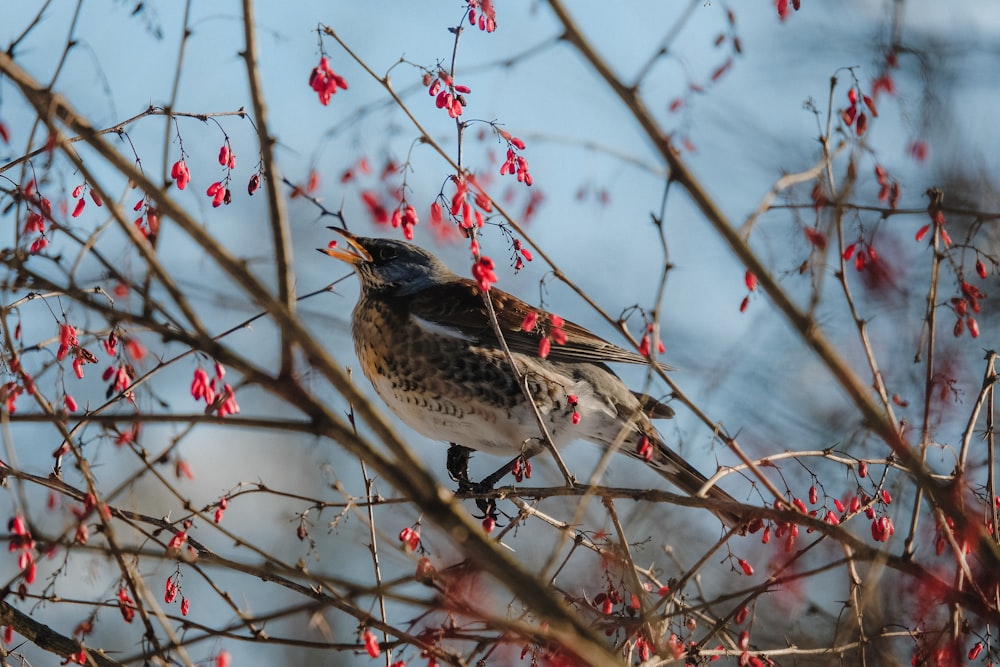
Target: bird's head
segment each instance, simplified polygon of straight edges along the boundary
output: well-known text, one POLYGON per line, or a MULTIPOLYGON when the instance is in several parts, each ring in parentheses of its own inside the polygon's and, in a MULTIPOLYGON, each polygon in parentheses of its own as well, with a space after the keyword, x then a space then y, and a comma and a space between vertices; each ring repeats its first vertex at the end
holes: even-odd
POLYGON ((455 277, 445 264, 428 252, 413 244, 397 240, 356 236, 340 228, 329 227, 344 237, 345 243, 317 250, 323 253, 352 265, 358 275, 363 291, 394 295, 410 294, 455 277))

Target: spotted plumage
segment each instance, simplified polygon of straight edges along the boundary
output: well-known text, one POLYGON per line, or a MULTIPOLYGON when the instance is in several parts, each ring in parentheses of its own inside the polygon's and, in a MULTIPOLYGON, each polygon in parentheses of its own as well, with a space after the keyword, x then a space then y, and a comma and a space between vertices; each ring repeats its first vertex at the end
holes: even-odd
MULTIPOLYGON (((527 401, 492 326, 478 284, 451 272, 440 260, 416 245, 396 240, 358 237, 339 229, 348 245, 320 251, 353 265, 361 284, 361 294, 352 316, 352 332, 361 369, 383 401, 404 423, 429 438, 506 456, 538 453, 541 440, 534 410, 527 401)), ((606 363, 648 363, 644 357, 611 344, 568 320, 558 326, 565 335, 565 344, 553 344, 546 359, 539 356, 539 343, 554 327, 546 314, 495 287, 488 292, 504 339, 557 448, 573 440, 585 439, 605 447, 616 445, 625 453, 640 459, 688 493, 697 494, 707 479, 665 444, 649 418, 673 415, 669 407, 630 391, 606 363), (521 325, 532 311, 538 315, 537 324, 527 332, 521 325), (643 443, 649 443, 650 452, 643 452, 643 443)), ((729 502, 733 498, 714 486, 707 495, 729 502)), ((732 513, 716 512, 727 523, 734 526, 740 519, 732 513)))

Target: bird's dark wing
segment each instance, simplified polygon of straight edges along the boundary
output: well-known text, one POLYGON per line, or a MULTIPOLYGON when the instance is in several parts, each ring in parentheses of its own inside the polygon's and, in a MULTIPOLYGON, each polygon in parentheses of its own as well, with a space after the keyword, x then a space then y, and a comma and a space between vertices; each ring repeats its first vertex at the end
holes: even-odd
MULTIPOLYGON (((492 328, 477 284, 472 280, 460 278, 409 296, 410 314, 427 326, 447 331, 481 345, 497 346, 498 342, 492 328)), ((500 328, 511 351, 537 356, 541 340, 553 331, 548 314, 501 290, 493 288, 490 293, 500 328), (531 331, 523 331, 522 326, 529 313, 536 314, 537 322, 531 331)), ((610 362, 639 364, 648 363, 647 359, 635 352, 631 352, 606 341, 571 321, 564 320, 561 328, 567 337, 564 345, 552 341, 548 356, 549 360, 560 362, 610 362)))

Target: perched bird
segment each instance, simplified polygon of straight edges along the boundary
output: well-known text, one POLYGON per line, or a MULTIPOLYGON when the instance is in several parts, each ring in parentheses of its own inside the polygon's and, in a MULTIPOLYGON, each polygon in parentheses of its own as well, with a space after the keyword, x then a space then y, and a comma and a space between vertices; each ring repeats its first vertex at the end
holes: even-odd
MULTIPOLYGON (((708 479, 664 443, 650 417, 669 417, 674 411, 647 396, 632 392, 606 363, 648 364, 648 359, 606 341, 574 323, 556 318, 497 288, 488 291, 503 338, 536 406, 530 405, 493 328, 479 285, 450 271, 436 256, 411 243, 381 238, 364 238, 332 226, 347 242, 319 251, 351 264, 359 277, 361 292, 352 316, 353 339, 361 368, 382 400, 404 423, 428 438, 451 443, 449 471, 461 483, 467 483, 467 448, 504 456, 533 455, 543 449, 536 408, 556 448, 581 438, 605 447, 618 446, 620 451, 641 460, 689 494, 696 495, 708 479)), ((721 510, 715 513, 731 527, 741 523, 739 515, 721 510)), ((735 502, 732 497, 713 485, 706 493, 709 498, 735 502)))

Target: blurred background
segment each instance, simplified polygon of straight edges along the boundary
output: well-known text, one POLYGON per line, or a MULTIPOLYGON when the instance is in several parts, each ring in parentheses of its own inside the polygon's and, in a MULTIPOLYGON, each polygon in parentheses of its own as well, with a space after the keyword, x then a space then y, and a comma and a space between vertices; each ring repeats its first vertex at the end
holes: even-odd
MULTIPOLYGON (((691 169, 735 226, 743 225, 782 175, 807 171, 823 159, 819 139, 832 113, 833 141, 854 140, 834 161, 842 178, 848 159, 855 161, 858 179, 846 201, 878 208, 877 163, 901 185, 900 216, 856 209, 845 215, 845 241, 877 248, 881 269, 858 272, 848 263, 848 279, 901 418, 912 424, 922 420, 924 366, 913 363, 921 348, 931 252, 913 238, 927 221, 928 187, 944 190, 951 236, 958 245, 941 281, 941 303, 956 295, 982 252, 996 258, 997 85, 1000 14, 984 3, 911 0, 822 3, 808 0, 782 21, 771 1, 698 2, 573 3, 574 18, 607 62, 627 82, 632 81, 691 169), (838 118, 853 81, 879 108, 861 142, 838 118), (894 90, 873 93, 873 81, 888 74, 894 90)), ((659 308, 665 355, 677 383, 713 420, 723 423, 752 457, 836 447, 857 457, 886 456, 883 443, 871 441, 834 381, 761 293, 748 294, 741 266, 680 188, 665 191, 666 169, 623 105, 569 45, 545 2, 497 3, 497 31, 464 30, 456 50, 456 82, 471 87, 462 119, 478 119, 467 128, 461 157, 566 275, 612 316, 659 308), (505 154, 489 122, 523 139, 534 183, 530 189, 497 172, 505 154), (671 265, 660 301, 657 289, 665 261, 671 265), (662 218, 665 258, 654 217, 662 218)), ((466 12, 462 2, 261 2, 255 9, 260 65, 281 176, 303 187, 316 178, 311 195, 359 234, 400 236, 400 230, 373 221, 363 192, 388 202, 400 184, 421 218, 414 237, 465 276, 472 262, 465 242, 433 232, 428 207, 441 191, 450 197, 449 166, 426 145, 382 87, 316 25, 328 24, 369 68, 390 81, 412 114, 454 158, 458 145, 455 125, 427 94, 423 73, 451 66, 455 27, 466 12), (323 107, 308 85, 309 73, 323 54, 349 85, 323 107)), ((196 115, 250 110, 239 3, 105 2, 5 3, 0 10, 0 40, 21 67, 65 96, 95 127, 110 128, 154 105, 196 115)), ((173 480, 195 506, 209 505, 228 492, 261 484, 297 497, 247 494, 231 504, 224 526, 272 554, 362 585, 372 579, 367 530, 357 508, 309 510, 310 539, 296 539, 298 516, 314 497, 336 502, 365 493, 360 464, 327 442, 290 434, 200 426, 146 425, 143 447, 186 462, 195 478, 173 480)), ((260 161, 252 119, 226 115, 208 118, 148 116, 109 136, 154 182, 165 181, 183 149, 193 180, 178 199, 258 277, 274 282, 265 194, 247 195, 245 186, 260 161), (227 136, 237 157, 231 205, 213 208, 205 188, 227 175, 216 156, 227 136)), ((811 207, 812 178, 779 193, 773 209, 755 220, 750 243, 802 305, 817 291, 816 319, 861 373, 867 365, 834 275, 839 248, 816 258, 802 228, 828 222, 811 207)), ((942 398, 933 405, 934 443, 927 461, 942 474, 954 468, 955 449, 981 381, 983 350, 997 346, 996 318, 987 300, 979 319, 980 339, 951 336, 951 311, 941 309, 942 398)), ((239 664, 372 664, 367 654, 317 652, 307 641, 357 642, 357 624, 350 618, 304 610, 267 626, 268 634, 300 638, 284 647, 214 639, 188 648, 193 659, 206 662, 224 646, 239 664)), ((259 311, 167 221, 159 234, 158 253, 215 333, 233 327, 259 311)), ((536 259, 515 273, 509 237, 487 224, 479 243, 497 263, 500 287, 623 344, 616 331, 536 259)), ((676 577, 715 539, 702 514, 635 504, 624 511, 632 535, 652 535, 643 556, 676 577)), ((338 221, 303 196, 289 198, 298 294, 317 292, 348 272, 314 251, 334 238, 324 227, 338 221)), ((840 609, 843 580, 810 578, 810 589, 775 594, 761 614, 785 613, 781 634, 828 643, 840 609)), ((358 289, 353 277, 301 302, 301 317, 345 367, 355 365, 349 322, 358 289)), ((99 555, 61 569, 58 554, 42 574, 59 571, 51 589, 66 598, 114 600, 116 567, 99 555)), ((737 461, 688 410, 660 427, 668 440, 706 474, 737 461)), ((32 110, 8 81, 0 79, 0 117, 11 137, 0 148, 0 166, 45 142, 32 110)), ((13 423, 4 437, 20 468, 44 477, 60 440, 51 427, 13 423)), ((138 401, 144 412, 198 410, 188 391, 194 361, 167 366, 138 401)), ((212 576, 240 608, 258 611, 303 605, 303 597, 221 573, 212 576)), ((156 517, 181 512, 184 504, 151 475, 123 488, 115 501, 156 517)), ((379 510, 387 569, 411 571, 415 557, 397 549, 396 532, 418 520, 409 504, 379 510)), ((800 494, 819 475, 830 497, 857 491, 857 482, 816 462, 782 468, 783 481, 800 494)), ((182 568, 195 620, 240 626, 234 614, 190 569, 182 568)), ((136 473, 136 458, 98 441, 105 435, 93 426, 95 472, 109 489, 136 473)), ((275 329, 264 320, 230 336, 226 342, 271 367, 278 365, 275 329)), ((74 522, 65 512, 45 511, 45 489, 0 495, 8 515, 28 501, 32 520, 55 533, 74 522)), ((105 608, 93 642, 133 656, 140 646, 105 608)), ((50 310, 30 305, 19 312, 25 341, 48 340, 58 332, 50 310)), ((660 487, 658 476, 623 458, 612 463, 606 484, 660 487)), ((558 536, 528 529, 514 541, 519 559, 543 563, 558 536)), ((237 385, 242 415, 287 416, 265 390, 237 385)), ((111 229, 101 238, 101 250, 128 276, 144 268, 111 229)), ((40 604, 43 620, 67 635, 90 608, 40 604)), ((445 481, 445 448, 397 425, 431 468, 445 481)), ((145 371, 182 350, 137 331, 148 355, 137 364, 145 371)), ((82 147, 96 174, 129 205, 140 196, 82 147)), ((104 402, 100 368, 71 389, 80 405, 104 402)), ((46 196, 63 203, 80 179, 64 161, 46 196)), ((447 539, 425 526, 422 539, 440 567, 454 557, 447 539)), ((596 565, 576 560, 559 581, 576 596, 596 565)), ((85 258, 74 276, 79 285, 112 288, 97 263, 85 258)), ((569 449, 573 468, 585 479, 601 454, 582 443, 569 449)), ((737 577, 724 562, 701 582, 709 592, 728 589, 737 577)), ((213 532, 197 537, 250 563, 258 558, 213 532)), ((175 563, 143 563, 143 574, 157 586, 177 569, 175 563)), ((106 222, 94 206, 67 223, 89 231, 106 222)), ((536 483, 559 484, 553 464, 536 460, 536 483)), ((771 551, 750 538, 739 556, 765 562, 771 551)), ((733 478, 727 486, 739 499, 760 500, 747 481, 733 478)), ((634 388, 648 382, 642 367, 619 370, 634 388)), ((554 500, 547 507, 568 519, 578 499, 554 500)), ((485 475, 503 462, 478 454, 473 471, 485 475)), ((991 260, 983 292, 996 291, 996 266, 991 260)), ((15 243, 15 224, 7 218, 5 248, 15 243)), ((589 525, 608 528, 595 503, 589 525)), ((5 577, 16 577, 16 563, 0 562, 5 577)), ((36 665, 52 658, 21 649, 36 665)), ((21 183, 20 166, 0 176, 21 183)), ((21 294, 8 283, 5 306, 21 294)), ((648 391, 663 396, 668 390, 654 382, 648 391)))

